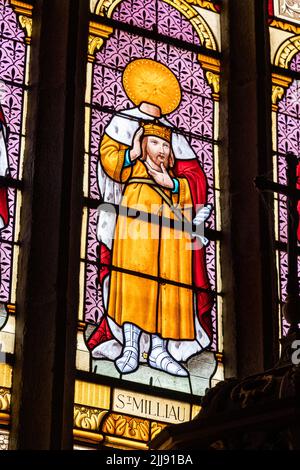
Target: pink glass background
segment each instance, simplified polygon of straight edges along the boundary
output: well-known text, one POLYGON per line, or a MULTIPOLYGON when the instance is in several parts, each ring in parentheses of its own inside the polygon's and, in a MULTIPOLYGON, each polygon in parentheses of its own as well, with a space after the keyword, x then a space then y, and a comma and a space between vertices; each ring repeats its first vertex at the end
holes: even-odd
MULTIPOLYGON (((300 157, 300 80, 293 80, 284 97, 279 104, 277 126, 277 146, 278 152, 283 154, 290 152, 300 157)), ((287 224, 288 218, 286 204, 286 197, 280 194, 279 199, 279 241, 287 243, 287 224)), ((287 253, 280 252, 280 288, 281 296, 280 301, 284 302, 286 298, 287 278, 288 270, 287 253)), ((278 155, 278 172, 279 182, 283 184, 287 184, 286 175, 286 162, 284 156, 278 155)), ((300 54, 297 54, 291 62, 290 69, 296 72, 300 72, 300 54)), ((285 335, 287 333, 288 325, 282 317, 282 334, 285 335)), ((298 257, 298 275, 300 280, 300 257, 298 257)))
POLYGON ((194 44, 200 44, 199 38, 195 31, 181 13, 163 1, 159 0, 128 0, 121 3, 114 12, 113 19, 142 28, 150 30, 156 29, 159 34, 185 41, 194 44))
MULTIPOLYGON (((7 0, 0 0, 0 100, 9 130, 8 151, 10 175, 13 178, 18 178, 21 137, 22 114, 24 93, 23 89, 25 72, 25 58, 26 52, 25 35, 19 24, 15 14, 12 8, 7 0)), ((0 301, 4 302, 8 302, 10 297, 11 273, 11 269, 13 253, 13 234, 15 214, 15 208, 16 190, 9 188, 8 193, 10 218, 8 227, 1 231, 0 253, 1 273, 0 301)))

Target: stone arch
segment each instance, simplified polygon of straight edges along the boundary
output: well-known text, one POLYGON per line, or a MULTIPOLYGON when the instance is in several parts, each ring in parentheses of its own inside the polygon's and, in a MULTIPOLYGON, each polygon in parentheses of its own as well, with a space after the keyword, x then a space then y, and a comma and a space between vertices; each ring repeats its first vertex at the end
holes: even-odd
MULTIPOLYGON (((206 22, 195 8, 191 5, 185 0, 162 0, 166 3, 178 10, 183 16, 189 20, 198 35, 201 45, 211 50, 217 51, 217 44, 213 34, 206 22)), ((115 9, 122 0, 99 0, 94 7, 94 13, 100 16, 106 16, 110 19, 115 9)))

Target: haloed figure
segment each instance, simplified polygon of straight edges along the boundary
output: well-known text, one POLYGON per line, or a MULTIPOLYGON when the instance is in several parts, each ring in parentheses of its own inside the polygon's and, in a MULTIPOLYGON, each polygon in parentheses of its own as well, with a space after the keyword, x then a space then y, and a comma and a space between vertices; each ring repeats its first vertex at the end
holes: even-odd
POLYGON ((121 374, 134 372, 146 359, 150 367, 176 376, 187 377, 188 371, 183 364, 189 359, 209 347, 212 338, 211 313, 213 302, 206 267, 204 246, 209 242, 206 238, 184 230, 178 221, 187 220, 201 226, 210 215, 211 208, 207 204, 207 186, 206 177, 195 153, 184 135, 176 130, 166 117, 176 109, 182 99, 180 85, 175 75, 164 65, 150 59, 137 59, 127 65, 123 74, 124 90, 135 107, 118 111, 107 125, 100 147, 100 158, 98 168, 98 181, 99 189, 105 203, 127 207, 127 212, 120 211, 118 216, 100 209, 97 225, 97 237, 100 243, 99 252, 100 266, 99 275, 105 312, 97 328, 88 341, 93 357, 104 357, 115 361, 115 366, 121 374), (137 211, 143 211, 145 218, 136 216, 137 211))
MULTIPOLYGON (((124 340, 122 354, 115 362, 118 369, 122 374, 133 372, 139 366, 139 339, 142 331, 151 334, 151 347, 147 362, 152 367, 179 376, 187 376, 187 371, 167 351, 167 340, 194 340, 195 334, 193 308, 193 293, 191 289, 176 285, 176 283, 192 286, 192 252, 187 249, 187 235, 178 236, 174 229, 156 224, 149 228, 150 221, 136 221, 137 226, 135 231, 135 219, 120 214, 117 221, 114 239, 112 265, 122 269, 112 271, 111 275, 108 304, 108 316, 123 328, 124 340), (141 230, 141 224, 145 224, 145 230, 141 230), (145 232, 149 236, 145 240, 145 232), (166 283, 160 282, 161 277, 166 283), (143 273, 142 278, 137 273, 143 273)), ((183 178, 175 178, 172 172, 174 161, 171 145, 171 130, 157 123, 146 124, 136 132, 132 148, 122 149, 119 143, 104 135, 101 146, 101 162, 104 169, 110 177, 125 184, 123 195, 129 208, 143 207, 146 212, 151 213, 153 207, 160 207, 163 218, 174 220, 174 214, 171 208, 177 205, 181 207, 192 207, 192 200, 187 179, 183 178)))

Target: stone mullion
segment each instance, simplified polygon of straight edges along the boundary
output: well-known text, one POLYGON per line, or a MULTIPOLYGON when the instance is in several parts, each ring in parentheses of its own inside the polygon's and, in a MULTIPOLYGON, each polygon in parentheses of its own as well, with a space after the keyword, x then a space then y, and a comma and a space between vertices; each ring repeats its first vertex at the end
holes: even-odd
POLYGON ((12 390, 12 412, 10 448, 24 450, 73 449, 73 412, 78 291, 78 262, 80 255, 80 219, 82 211, 82 179, 84 112, 85 71, 86 55, 82 46, 85 42, 88 30, 88 3, 84 0, 36 0, 33 15, 33 38, 31 56, 27 122, 26 131, 28 139, 25 151, 23 176, 24 184, 20 231, 21 247, 19 261, 19 276, 17 290, 18 317, 16 327, 15 359, 12 390))
POLYGON ((276 353, 274 330, 274 310, 275 296, 273 290, 273 274, 275 267, 272 240, 271 225, 258 193, 255 189, 253 179, 256 175, 267 172, 271 165, 271 128, 270 117, 266 111, 271 104, 267 85, 269 80, 267 24, 265 20, 266 2, 224 0, 221 17, 222 39, 222 70, 220 124, 220 169, 222 230, 223 228, 221 272, 222 270, 224 317, 224 351, 225 375, 242 377, 259 371, 267 365, 271 365, 276 353))

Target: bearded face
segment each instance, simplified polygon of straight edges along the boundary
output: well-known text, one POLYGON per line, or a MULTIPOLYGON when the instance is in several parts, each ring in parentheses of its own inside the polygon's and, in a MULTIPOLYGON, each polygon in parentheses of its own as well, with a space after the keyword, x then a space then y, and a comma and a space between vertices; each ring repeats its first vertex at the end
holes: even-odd
POLYGON ((156 168, 160 170, 161 162, 166 169, 170 166, 171 154, 171 147, 169 143, 163 139, 159 137, 153 136, 148 136, 144 138, 142 147, 143 149, 143 159, 149 158, 156 168))

